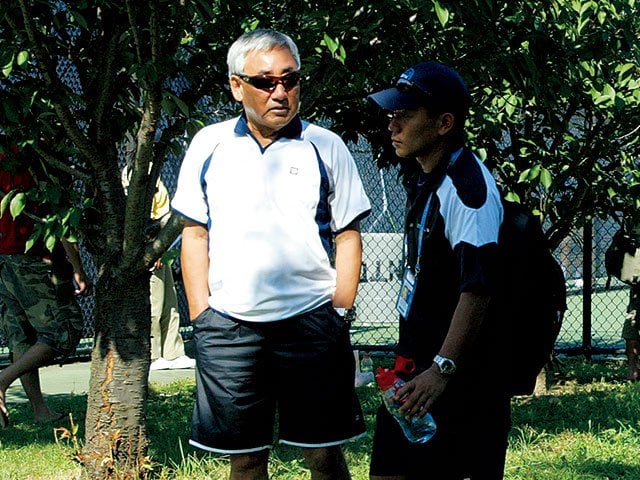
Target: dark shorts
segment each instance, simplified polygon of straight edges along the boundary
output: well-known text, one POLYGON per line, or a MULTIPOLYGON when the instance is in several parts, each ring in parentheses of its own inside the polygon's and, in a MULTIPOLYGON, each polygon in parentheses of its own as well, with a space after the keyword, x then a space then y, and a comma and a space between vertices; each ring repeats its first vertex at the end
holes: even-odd
POLYGON ((197 363, 196 381, 197 395, 192 424, 191 445, 210 451, 227 454, 247 453, 272 448, 273 432, 277 410, 280 442, 310 448, 338 445, 358 437, 365 432, 364 420, 354 387, 354 359, 349 338, 349 325, 328 305, 290 319, 265 323, 238 321, 208 310, 197 317, 193 324, 197 363))
POLYGON ((404 476, 409 480, 462 480, 466 478, 488 480, 502 480, 510 426, 510 401, 508 397, 497 395, 492 398, 487 397, 486 390, 479 388, 461 394, 459 389, 441 397, 431 411, 438 429, 434 437, 424 444, 413 444, 407 441, 396 421, 382 405, 378 411, 371 458, 370 474, 380 476, 404 476))
POLYGON ((77 347, 83 331, 83 319, 81 311, 73 295, 73 286, 70 280, 62 282, 52 275, 51 263, 38 257, 27 255, 0 255, 0 331, 7 341, 9 349, 13 352, 23 353, 38 341, 57 350, 61 356, 69 355, 77 347))

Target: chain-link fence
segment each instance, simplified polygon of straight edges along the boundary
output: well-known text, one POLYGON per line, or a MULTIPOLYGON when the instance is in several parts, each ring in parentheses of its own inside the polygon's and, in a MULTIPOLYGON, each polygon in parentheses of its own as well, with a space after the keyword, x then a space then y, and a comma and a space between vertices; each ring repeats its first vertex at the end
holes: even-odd
MULTIPOLYGON (((396 169, 379 171, 366 144, 350 145, 373 206, 371 215, 362 222, 363 260, 361 279, 355 308, 351 315, 354 320, 352 326, 352 340, 355 348, 366 350, 389 350, 394 347, 397 337, 397 315, 395 309, 395 301, 400 282, 402 266, 402 231, 406 197, 396 169)), ((568 307, 557 345, 559 351, 569 353, 621 353, 623 345, 620 336, 628 295, 628 288, 614 278, 609 289, 605 288, 604 253, 618 225, 612 220, 596 220, 592 225, 573 233, 556 249, 556 255, 565 271, 569 296, 568 307)), ((79 349, 80 354, 87 354, 92 344, 94 297, 80 299, 85 321, 84 338, 79 349)), ((176 285, 181 313, 181 331, 187 339, 191 334, 185 298, 178 265, 173 269, 176 273, 176 285)), ((164 166, 161 174, 162 180, 172 195, 175 189, 181 157, 170 157, 164 166)), ((89 275, 96 275, 86 251, 82 256, 89 275)), ((5 340, 0 335, 0 359, 7 359, 7 350, 5 340)))

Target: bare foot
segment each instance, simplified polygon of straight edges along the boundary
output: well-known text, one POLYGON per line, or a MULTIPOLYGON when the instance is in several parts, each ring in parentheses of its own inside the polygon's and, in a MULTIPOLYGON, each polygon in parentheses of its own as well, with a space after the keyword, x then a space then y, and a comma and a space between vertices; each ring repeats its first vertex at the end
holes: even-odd
POLYGON ((7 409, 4 402, 4 396, 0 394, 0 427, 2 428, 6 428, 10 423, 7 409))
POLYGON ((68 415, 65 413, 60 413, 47 408, 48 410, 34 414, 34 422, 38 424, 52 422, 64 419, 68 415))

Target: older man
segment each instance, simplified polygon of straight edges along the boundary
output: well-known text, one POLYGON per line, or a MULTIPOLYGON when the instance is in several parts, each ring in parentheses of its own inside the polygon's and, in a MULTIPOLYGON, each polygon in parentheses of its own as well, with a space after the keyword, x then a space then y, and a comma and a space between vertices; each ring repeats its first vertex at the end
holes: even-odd
POLYGON ((242 35, 228 51, 229 81, 234 98, 241 103, 245 112, 238 118, 205 127, 193 139, 184 160, 172 206, 187 219, 183 232, 181 265, 193 325, 197 359, 197 397, 194 411, 191 444, 205 450, 230 455, 231 479, 268 479, 267 462, 273 439, 273 425, 277 406, 280 442, 301 447, 313 479, 347 479, 349 474, 340 445, 365 433, 361 410, 354 392, 354 363, 349 336, 349 326, 336 310, 353 306, 362 261, 359 221, 369 213, 370 205, 351 155, 337 135, 298 118, 301 73, 297 47, 288 36, 269 30, 258 30, 242 35))

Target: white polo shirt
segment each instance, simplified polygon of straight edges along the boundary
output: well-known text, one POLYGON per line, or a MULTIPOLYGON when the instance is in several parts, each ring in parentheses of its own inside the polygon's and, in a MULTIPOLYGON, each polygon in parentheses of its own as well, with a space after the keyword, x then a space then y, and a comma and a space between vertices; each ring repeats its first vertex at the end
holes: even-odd
POLYGON ((335 290, 336 274, 330 263, 332 236, 357 219, 365 218, 371 208, 354 161, 346 146, 335 133, 296 118, 280 132, 280 137, 266 148, 262 147, 249 131, 245 117, 241 117, 205 127, 196 134, 189 147, 182 164, 172 208, 190 220, 207 226, 209 231, 209 304, 215 310, 241 320, 266 322, 284 319, 309 311, 330 301, 335 290))

